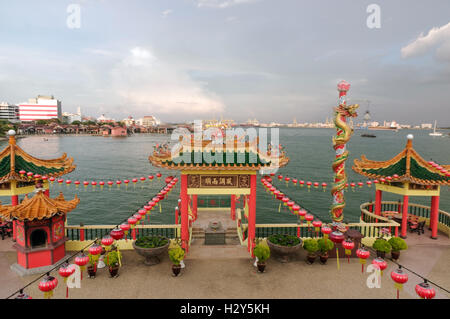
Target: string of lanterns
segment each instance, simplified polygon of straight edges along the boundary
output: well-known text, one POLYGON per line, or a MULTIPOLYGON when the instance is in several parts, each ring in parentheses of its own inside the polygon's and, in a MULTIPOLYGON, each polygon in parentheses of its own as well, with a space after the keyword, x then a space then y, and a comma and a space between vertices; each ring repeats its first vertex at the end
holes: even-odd
MULTIPOLYGON (((94 261, 98 259, 104 247, 105 251, 109 251, 115 240, 119 240, 127 236, 129 228, 133 229, 145 216, 149 212, 156 206, 159 206, 161 211, 161 201, 166 198, 178 181, 177 177, 168 176, 165 180, 165 186, 147 203, 135 214, 113 227, 109 234, 100 239, 101 245, 98 244, 100 238, 98 237, 68 258, 64 262, 57 265, 47 272, 29 283, 6 298, 7 299, 17 295, 15 299, 33 299, 24 293, 24 289, 41 279, 39 283, 38 287, 44 294, 44 298, 49 299, 53 296, 53 291, 58 285, 58 279, 49 274, 58 268, 58 274, 63 278, 65 283, 70 276, 75 272, 75 267, 69 264, 69 260, 74 258, 74 263, 80 267, 81 273, 81 281, 83 278, 83 272, 89 262, 89 256, 84 253, 87 248, 94 261)), ((66 298, 68 298, 68 285, 66 288, 66 298)), ((122 262, 119 257, 119 264, 122 262)))

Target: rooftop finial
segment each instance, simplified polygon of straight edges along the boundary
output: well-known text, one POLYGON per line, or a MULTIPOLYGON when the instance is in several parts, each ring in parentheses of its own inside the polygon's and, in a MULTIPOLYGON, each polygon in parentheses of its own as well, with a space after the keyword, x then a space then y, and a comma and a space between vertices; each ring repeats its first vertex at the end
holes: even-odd
POLYGON ((407 137, 407 141, 408 139, 407 144, 407 148, 411 148, 412 146, 412 141, 414 137, 413 134, 408 134, 407 137))

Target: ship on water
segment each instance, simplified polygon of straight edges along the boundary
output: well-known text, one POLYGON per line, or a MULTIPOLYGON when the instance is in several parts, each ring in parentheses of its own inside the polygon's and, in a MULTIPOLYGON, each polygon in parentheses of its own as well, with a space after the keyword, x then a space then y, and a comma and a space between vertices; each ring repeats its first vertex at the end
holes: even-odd
POLYGON ((437 121, 435 120, 433 132, 429 133, 430 136, 434 136, 439 137, 443 135, 441 132, 436 132, 436 125, 437 121))

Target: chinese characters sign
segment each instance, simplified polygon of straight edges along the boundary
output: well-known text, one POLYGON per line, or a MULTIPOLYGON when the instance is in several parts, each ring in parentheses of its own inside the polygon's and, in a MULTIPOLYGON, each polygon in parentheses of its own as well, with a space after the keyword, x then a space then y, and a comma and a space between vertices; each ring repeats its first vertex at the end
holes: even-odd
POLYGON ((188 188, 250 188, 250 175, 188 175, 188 188))

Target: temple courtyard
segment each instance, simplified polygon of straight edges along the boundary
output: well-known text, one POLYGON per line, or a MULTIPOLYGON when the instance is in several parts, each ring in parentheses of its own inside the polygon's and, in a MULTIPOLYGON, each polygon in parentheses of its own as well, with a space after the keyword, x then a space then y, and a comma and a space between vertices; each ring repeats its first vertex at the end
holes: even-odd
MULTIPOLYGON (((380 288, 368 288, 366 282, 370 274, 361 272, 361 266, 357 257, 350 260, 349 264, 345 258, 340 258, 340 270, 337 270, 336 259, 329 259, 326 265, 319 264, 318 258, 312 266, 305 262, 306 252, 302 248, 289 263, 280 263, 274 255, 268 260, 265 273, 257 273, 246 247, 240 246, 237 239, 227 238, 227 245, 204 245, 203 238, 195 238, 185 262, 186 266, 178 277, 172 277, 171 263, 167 255, 162 256, 160 264, 152 266, 143 265, 144 258, 132 250, 123 251, 123 265, 117 278, 110 278, 107 268, 98 269, 96 279, 89 279, 84 272, 81 288, 70 289, 68 298, 82 298, 86 299, 105 298, 173 298, 177 299, 196 298, 223 298, 232 299, 249 298, 254 299, 271 298, 345 298, 383 299, 396 298, 396 291, 389 273, 398 266, 388 259, 388 267, 383 273, 380 288)), ((408 234, 407 242, 410 249, 401 252, 400 263, 445 288, 450 287, 450 277, 447 272, 450 261, 450 239, 440 232, 438 240, 431 240, 430 232, 427 228, 424 235, 408 234)), ((2 272, 0 279, 0 297, 5 298, 15 291, 37 277, 37 275, 21 277, 10 269, 10 265, 16 262, 16 252, 12 247, 12 242, 10 238, 0 241, 0 268, 2 272)), ((423 281, 408 271, 409 279, 400 293, 400 299, 418 298, 414 290, 415 285, 423 281)), ((210 220, 213 216, 223 221, 226 226, 231 227, 228 212, 201 212, 195 227, 205 227, 207 223, 202 223, 203 218, 210 220)), ((55 271, 51 273, 58 278, 59 282, 52 298, 65 298, 64 281, 55 271)), ((38 283, 34 283, 24 291, 33 298, 43 298, 43 294, 38 288, 38 283)), ((450 299, 449 294, 435 287, 437 299, 450 299)))

